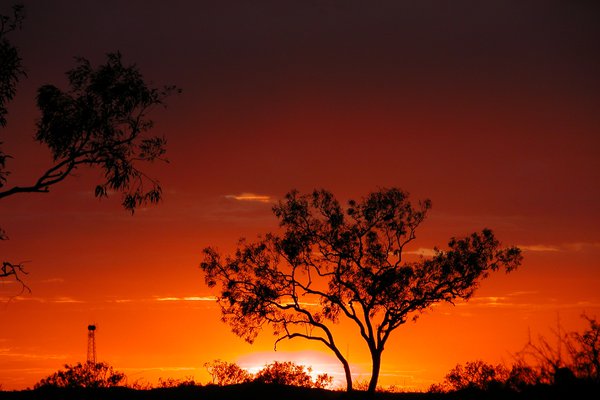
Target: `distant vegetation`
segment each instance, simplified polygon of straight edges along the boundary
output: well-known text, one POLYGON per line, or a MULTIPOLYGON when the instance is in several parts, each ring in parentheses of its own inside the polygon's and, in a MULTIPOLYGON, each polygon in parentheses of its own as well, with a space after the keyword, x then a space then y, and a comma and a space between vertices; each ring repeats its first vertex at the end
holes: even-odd
POLYGON ((41 380, 34 387, 35 389, 51 387, 58 388, 105 388, 118 386, 124 383, 126 378, 124 373, 116 371, 111 366, 106 363, 91 363, 78 363, 74 365, 65 365, 65 370, 60 370, 49 376, 41 380))
POLYGON ((506 390, 514 392, 526 391, 532 387, 543 385, 550 385, 556 387, 571 387, 579 385, 600 386, 600 325, 596 319, 583 315, 589 326, 582 332, 564 332, 560 324, 555 331, 553 341, 541 336, 536 340, 530 339, 524 348, 515 355, 515 362, 508 366, 503 364, 493 365, 480 360, 469 362, 455 366, 446 376, 443 382, 432 386, 429 392, 448 392, 468 390, 479 390, 483 391, 498 390, 506 390))
MULTIPOLYGON (((350 393, 324 390, 331 387, 332 378, 325 373, 314 377, 311 368, 291 362, 275 362, 266 365, 254 375, 234 363, 216 360, 204 364, 211 378, 210 382, 203 384, 190 377, 183 379, 161 378, 156 386, 128 381, 124 373, 115 370, 107 363, 69 365, 37 383, 33 390, 17 392, 0 392, 0 399, 58 398, 155 399, 185 399, 189 398, 218 399, 237 398, 284 399, 361 399, 367 394, 358 389, 350 393)), ((495 365, 479 360, 457 365, 449 372, 441 383, 431 386, 426 393, 397 393, 397 388, 379 388, 372 396, 379 399, 514 399, 547 399, 580 398, 584 395, 600 396, 600 325, 595 318, 583 316, 588 325, 582 332, 565 332, 559 325, 552 338, 539 337, 535 340, 531 340, 516 354, 513 365, 499 364, 495 365)), ((368 389, 368 385, 354 385, 359 389, 368 389)))
POLYGON ((219 360, 204 364, 212 378, 212 383, 220 386, 234 384, 253 382, 267 384, 289 385, 294 386, 310 388, 326 388, 331 385, 333 378, 327 374, 319 374, 314 380, 311 374, 312 368, 290 362, 280 362, 276 361, 267 365, 255 374, 251 374, 234 363, 230 363, 219 360))

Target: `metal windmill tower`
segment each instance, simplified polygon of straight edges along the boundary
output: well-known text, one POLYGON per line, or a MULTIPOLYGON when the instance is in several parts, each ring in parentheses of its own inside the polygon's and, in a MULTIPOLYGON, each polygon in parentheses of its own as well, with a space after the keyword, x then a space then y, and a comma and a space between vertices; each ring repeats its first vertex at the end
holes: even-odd
POLYGON ((96 350, 95 335, 96 327, 93 323, 92 325, 88 325, 88 335, 87 358, 87 363, 90 364, 96 364, 96 350))

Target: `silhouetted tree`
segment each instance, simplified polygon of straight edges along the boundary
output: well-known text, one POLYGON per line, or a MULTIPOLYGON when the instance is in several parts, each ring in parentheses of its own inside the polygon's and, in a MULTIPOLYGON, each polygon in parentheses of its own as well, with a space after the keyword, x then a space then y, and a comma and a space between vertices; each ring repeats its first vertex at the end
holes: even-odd
POLYGON ((445 385, 451 390, 476 389, 487 390, 494 386, 498 386, 502 385, 508 380, 509 374, 508 369, 501 364, 495 366, 479 360, 471 362, 467 362, 464 366, 460 364, 456 365, 445 377, 445 385))
POLYGON ((124 382, 125 378, 125 374, 114 370, 113 367, 105 363, 78 363, 74 365, 65 365, 65 370, 60 370, 36 383, 34 388, 56 387, 57 388, 104 388, 118 386, 124 382))
MULTIPOLYGON (((8 112, 6 107, 7 103, 11 101, 16 93, 16 87, 18 82, 21 77, 25 76, 25 72, 17 48, 7 39, 7 35, 11 32, 21 27, 23 19, 23 5, 16 5, 12 7, 12 15, 4 15, 0 14, 0 128, 5 127, 7 123, 6 116, 8 112)), ((20 278, 20 274, 24 273, 22 264, 3 261, 0 271, 0 279, 8 277, 13 277, 22 284, 22 289, 26 288, 20 278)), ((11 156, 3 152, 2 145, 2 141, 0 141, 0 189, 5 185, 8 174, 6 170, 6 162, 11 156)), ((0 240, 6 240, 7 237, 4 231, 0 227, 0 240)))
POLYGON ((530 338, 525 348, 516 354, 515 363, 509 368, 501 364, 495 366, 481 361, 468 362, 464 365, 458 364, 448 373, 442 383, 432 385, 428 391, 435 392, 446 392, 473 388, 484 390, 501 386, 512 391, 520 391, 538 385, 549 385, 571 387, 578 381, 596 385, 600 382, 599 370, 600 366, 600 326, 595 318, 582 315, 589 325, 583 332, 565 332, 560 323, 552 331, 554 338, 552 342, 542 335, 535 341, 530 338))
MULTIPOLYGON (((0 199, 20 193, 47 193, 52 186, 64 180, 80 167, 86 166, 101 169, 104 178, 95 187, 95 196, 101 198, 113 192, 121 192, 123 208, 133 213, 137 206, 147 203, 157 203, 161 197, 161 187, 158 181, 140 170, 140 163, 164 159, 166 141, 164 137, 147 135, 154 123, 148 117, 149 110, 158 105, 163 105, 164 98, 178 89, 172 86, 154 88, 148 85, 135 65, 124 65, 120 53, 111 53, 104 64, 95 67, 86 59, 78 57, 76 67, 67 72, 69 89, 64 91, 52 85, 45 85, 38 89, 37 105, 41 112, 41 116, 37 123, 36 141, 48 147, 52 155, 53 163, 33 182, 6 187, 9 173, 6 162, 10 157, 0 149, 0 199)), ((6 125, 6 103, 13 98, 19 78, 25 74, 17 49, 6 39, 6 35, 21 25, 23 6, 14 6, 12 17, 0 15, 0 128, 6 125)), ((5 261, 0 272, 0 278, 12 276, 19 281, 22 265, 5 261)), ((0 239, 6 239, 4 232, 0 230, 0 239)))
POLYGON ((530 387, 540 383, 540 380, 536 370, 534 367, 526 364, 520 360, 518 360, 511 366, 507 380, 505 382, 505 386, 509 389, 515 391, 521 391, 528 387, 530 387))
POLYGON ((502 249, 491 231, 487 229, 461 239, 451 238, 448 250, 435 249, 435 256, 414 261, 403 261, 404 247, 415 239, 417 230, 431 206, 429 199, 413 207, 406 192, 393 188, 371 193, 361 201, 350 201, 345 211, 329 191, 320 190, 306 196, 293 191, 273 208, 282 230, 280 234, 271 233, 253 244, 241 240, 235 255, 223 257, 213 248, 204 248, 202 266, 208 287, 220 286, 219 302, 224 321, 232 327, 233 332, 252 343, 265 324, 270 324, 278 337, 275 344, 284 339, 302 338, 322 343, 334 353, 343 366, 348 390, 352 389, 351 371, 348 362, 340 350, 330 326, 344 316, 356 325, 371 354, 372 368, 369 391, 375 391, 380 370, 382 353, 392 332, 408 320, 438 302, 470 298, 481 280, 502 267, 510 272, 521 263, 520 250, 514 247, 502 249))
POLYGON ((84 58, 77 58, 78 65, 67 73, 70 89, 63 91, 52 85, 44 85, 38 90, 37 103, 42 115, 37 124, 36 140, 51 149, 54 162, 35 182, 27 185, 17 185, 0 192, 0 199, 19 193, 47 193, 52 185, 62 181, 78 168, 84 166, 98 167, 103 171, 104 179, 95 187, 95 196, 106 197, 110 191, 122 192, 122 207, 132 212, 143 203, 157 203, 161 198, 161 189, 159 182, 145 174, 139 167, 140 162, 152 162, 164 156, 166 140, 162 137, 144 135, 154 125, 147 115, 150 108, 162 104, 165 97, 175 89, 171 87, 159 89, 149 87, 135 65, 123 65, 121 56, 118 52, 107 55, 107 62, 95 68, 84 58))
POLYGON ((558 321, 557 328, 552 330, 553 340, 540 335, 535 341, 530 338, 524 349, 517 354, 518 359, 525 364, 529 358, 529 363, 535 367, 539 382, 550 384, 557 383, 558 380, 567 381, 577 378, 600 383, 600 325, 595 318, 585 315, 581 316, 587 321, 588 327, 582 332, 566 332, 558 321))
POLYGON ((567 342, 568 349, 572 359, 572 369, 577 377, 594 381, 600 384, 600 323, 594 318, 585 315, 581 316, 588 322, 589 327, 581 333, 574 332, 569 335, 571 340, 567 342))
POLYGON ((163 389, 170 388, 179 388, 199 386, 191 375, 183 379, 171 378, 163 378, 159 377, 158 383, 158 387, 163 389))
POLYGON ((220 386, 244 383, 252 380, 252 375, 247 370, 243 369, 235 363, 231 363, 220 360, 215 360, 205 363, 204 365, 212 379, 212 383, 220 386))
POLYGON ((538 383, 551 384, 555 383, 555 377, 559 374, 564 374, 564 368, 570 368, 571 363, 567 349, 571 347, 570 342, 570 335, 564 331, 560 323, 557 320, 557 328, 552 330, 554 342, 541 335, 534 341, 530 336, 527 343, 523 349, 515 355, 519 363, 532 365, 535 369, 538 383))
POLYGON ((311 388, 324 388, 331 384, 333 378, 326 374, 319 374, 314 381, 311 375, 312 368, 290 362, 280 362, 276 361, 267 365, 255 374, 253 381, 255 382, 273 384, 288 385, 311 388))

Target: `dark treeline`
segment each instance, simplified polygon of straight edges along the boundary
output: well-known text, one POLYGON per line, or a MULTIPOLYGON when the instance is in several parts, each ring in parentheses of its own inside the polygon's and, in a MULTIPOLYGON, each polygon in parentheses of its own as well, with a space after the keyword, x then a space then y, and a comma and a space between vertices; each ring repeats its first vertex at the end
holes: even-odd
MULTIPOLYGON (((458 365, 451 369, 441 383, 431 386, 427 392, 417 393, 397 393, 381 388, 375 393, 359 390, 348 392, 332 389, 332 378, 325 373, 313 378, 311 368, 291 362, 272 362, 253 375, 236 364, 220 360, 215 360, 204 364, 212 380, 204 385, 191 378, 179 379, 160 379, 157 386, 128 381, 124 373, 115 370, 107 363, 66 365, 63 369, 39 381, 32 390, 5 392, 0 391, 0 399, 224 399, 356 399, 365 398, 388 399, 555 399, 600 398, 600 325, 596 319, 583 315, 588 326, 580 332, 566 332, 559 324, 551 338, 540 336, 536 339, 530 339, 521 351, 516 352, 513 365, 500 364, 494 365, 478 360, 458 365)), ((358 383, 356 389, 363 389, 358 383)))
POLYGON ((447 393, 399 393, 379 392, 371 393, 356 390, 352 392, 338 391, 271 384, 255 383, 242 384, 223 386, 212 385, 202 386, 190 386, 167 388, 156 388, 143 390, 121 387, 90 389, 74 388, 70 389, 50 388, 12 392, 0 392, 0 399, 13 400, 40 399, 86 400, 103 399, 155 400, 160 399, 186 400, 191 399, 215 400, 232 399, 270 399, 277 400, 282 399, 291 400, 318 399, 329 400, 345 399, 414 400, 437 400, 502 399, 524 399, 539 400, 599 398, 600 392, 598 385, 589 383, 566 387, 558 387, 550 385, 537 385, 520 392, 496 390, 489 391, 471 390, 464 390, 447 393))

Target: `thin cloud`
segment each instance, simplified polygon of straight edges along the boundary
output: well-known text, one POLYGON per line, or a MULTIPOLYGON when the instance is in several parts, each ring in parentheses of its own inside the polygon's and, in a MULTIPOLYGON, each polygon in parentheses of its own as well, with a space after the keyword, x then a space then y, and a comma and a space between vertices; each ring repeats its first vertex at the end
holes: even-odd
POLYGON ((536 245, 518 245, 518 247, 524 251, 533 252, 562 252, 566 251, 577 252, 593 250, 600 248, 600 243, 596 242, 575 242, 571 243, 564 243, 560 245, 534 244, 536 245))
POLYGON ((71 297, 63 296, 50 298, 40 297, 35 297, 17 296, 13 298, 13 301, 25 301, 43 303, 61 303, 59 304, 68 303, 83 303, 85 301, 76 299, 71 297))
POLYGON ((600 243, 596 242, 577 242, 573 243, 568 243, 564 244, 564 246, 567 250, 574 251, 581 251, 591 249, 596 249, 600 248, 600 243))
POLYGON ((487 296, 485 297, 475 297, 471 299, 467 302, 462 302, 455 304, 458 306, 484 307, 511 307, 518 306, 518 304, 511 302, 507 302, 507 297, 501 296, 487 296))
POLYGON ((418 248, 417 250, 409 251, 405 251, 404 254, 415 255, 423 256, 426 257, 431 257, 436 255, 437 254, 435 250, 436 249, 428 248, 418 248))
POLYGON ((524 251, 539 252, 558 252, 562 250, 558 247, 549 245, 537 244, 539 245, 518 245, 519 248, 524 251))
POLYGON ((269 203, 273 201, 271 197, 272 196, 256 194, 254 193, 245 192, 237 195, 226 195, 225 198, 232 199, 237 201, 252 202, 269 203))
POLYGON ((23 352, 16 352, 11 348, 0 348, 0 357, 12 357, 29 359, 42 360, 63 360, 69 358, 69 355, 63 354, 41 354, 38 352, 27 353, 23 352))
POLYGON ((149 298, 140 298, 136 299, 128 298, 120 298, 107 300, 104 302, 111 303, 121 304, 134 303, 161 302, 214 302, 217 298, 214 296, 164 296, 162 297, 156 296, 149 298))
POLYGON ((600 303, 593 301, 584 300, 568 303, 557 303, 554 299, 550 299, 540 302, 522 302, 514 301, 517 296, 533 294, 538 292, 530 292, 524 291, 510 293, 505 296, 495 296, 475 297, 469 300, 456 303, 456 307, 467 308, 509 308, 525 310, 571 309, 594 308, 600 308, 600 303))
POLYGON ((514 291, 516 292, 511 292, 505 295, 511 297, 524 296, 531 295, 535 295, 539 293, 539 291, 514 291))
POLYGON ((188 296, 184 297, 159 297, 154 299, 157 301, 189 301, 193 302, 202 301, 208 301, 212 302, 217 300, 218 299, 214 296, 188 296))
POLYGON ((39 282, 41 283, 63 283, 66 281, 62 278, 47 278, 49 279, 44 279, 39 282))
POLYGON ((50 302, 59 303, 83 303, 83 301, 82 300, 78 300, 70 297, 60 297, 50 300, 50 302))

